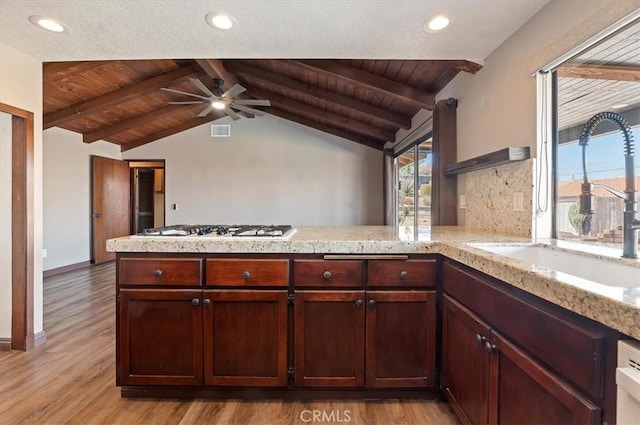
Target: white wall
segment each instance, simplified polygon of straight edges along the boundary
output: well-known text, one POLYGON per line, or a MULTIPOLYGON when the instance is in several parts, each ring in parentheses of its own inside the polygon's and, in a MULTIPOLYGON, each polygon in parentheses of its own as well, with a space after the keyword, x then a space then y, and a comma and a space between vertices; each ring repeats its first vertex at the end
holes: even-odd
MULTIPOLYGON (((0 42, 0 102, 26 110, 34 112, 34 217, 33 228, 35 257, 34 262, 34 333, 43 331, 42 316, 42 258, 40 254, 42 250, 42 103, 42 62, 0 42)), ((11 203, 11 193, 1 192, 0 197, 0 204, 11 203)), ((0 335, 0 337, 10 337, 10 335, 0 335)), ((3 270, 3 274, 8 272, 3 270)))
POLYGON ((83 143, 81 134, 56 127, 43 131, 43 211, 44 215, 43 236, 43 246, 47 251, 47 256, 43 261, 44 271, 68 265, 90 261, 90 229, 91 225, 90 210, 90 154, 119 159, 121 155, 119 146, 102 141, 89 144, 83 143))
POLYGON ((500 46, 486 59, 484 67, 475 75, 461 73, 438 95, 438 99, 453 97, 458 99, 457 124, 458 147, 457 154, 459 161, 494 151, 507 146, 529 146, 534 157, 536 149, 536 82, 532 74, 541 67, 640 7, 640 0, 554 0, 549 3, 537 14, 500 46))
POLYGON ((383 223, 382 180, 382 152, 268 115, 260 118, 231 121, 231 138, 210 138, 210 124, 204 125, 123 153, 123 159, 166 159, 166 224, 193 223, 269 223, 285 223, 297 225, 370 225, 383 223), (178 205, 177 211, 170 208, 174 203, 178 205))
POLYGON ((12 266, 11 225, 12 208, 11 185, 11 136, 12 132, 11 123, 11 115, 0 112, 0 199, 3 199, 0 203, 0 338, 9 338, 11 335, 11 270, 12 266))

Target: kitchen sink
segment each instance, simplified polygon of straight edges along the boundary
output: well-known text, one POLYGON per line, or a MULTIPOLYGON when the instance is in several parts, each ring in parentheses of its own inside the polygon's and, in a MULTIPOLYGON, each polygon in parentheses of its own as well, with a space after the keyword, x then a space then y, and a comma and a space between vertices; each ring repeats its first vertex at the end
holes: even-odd
POLYGON ((605 256, 594 249, 589 252, 572 250, 549 244, 532 243, 528 244, 505 244, 471 243, 470 246, 502 256, 540 267, 611 287, 633 288, 640 287, 640 262, 636 260, 623 259, 612 255, 617 250, 611 250, 605 256))

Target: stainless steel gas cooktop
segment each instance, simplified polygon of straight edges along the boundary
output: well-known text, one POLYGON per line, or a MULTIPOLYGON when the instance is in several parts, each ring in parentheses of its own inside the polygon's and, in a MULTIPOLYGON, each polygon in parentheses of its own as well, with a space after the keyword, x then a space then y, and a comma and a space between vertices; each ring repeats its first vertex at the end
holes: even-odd
POLYGON ((275 238, 286 239, 295 233, 295 229, 290 225, 172 225, 170 226, 146 229, 136 236, 199 236, 222 237, 246 237, 275 238))

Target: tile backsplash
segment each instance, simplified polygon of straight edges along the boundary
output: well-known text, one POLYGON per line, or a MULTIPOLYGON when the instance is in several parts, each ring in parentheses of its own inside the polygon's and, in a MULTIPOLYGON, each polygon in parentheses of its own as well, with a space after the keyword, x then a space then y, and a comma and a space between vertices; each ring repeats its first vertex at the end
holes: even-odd
POLYGON ((533 225, 533 198, 535 159, 525 160, 466 173, 461 176, 462 181, 458 188, 465 188, 459 193, 466 196, 466 208, 462 211, 464 218, 464 225, 471 228, 519 236, 531 236, 533 225))

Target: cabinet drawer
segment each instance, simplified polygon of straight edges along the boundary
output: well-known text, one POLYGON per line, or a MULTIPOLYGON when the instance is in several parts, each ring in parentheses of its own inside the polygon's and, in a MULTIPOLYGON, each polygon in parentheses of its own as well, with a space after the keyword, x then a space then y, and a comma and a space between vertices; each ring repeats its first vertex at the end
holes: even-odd
POLYGON ((403 260, 399 261, 393 260, 373 260, 368 262, 368 286, 435 286, 437 275, 437 260, 433 259, 429 260, 403 260))
POLYGON ((211 286, 287 286, 289 279, 289 260, 285 259, 207 259, 206 264, 206 285, 211 286))
POLYGON ((296 260, 294 263, 294 285, 297 287, 361 287, 362 283, 363 267, 363 262, 350 260, 343 261, 309 260, 296 260))
POLYGON ((202 259, 186 258, 121 258, 119 264, 119 285, 161 285, 192 286, 201 284, 201 269, 202 259))

